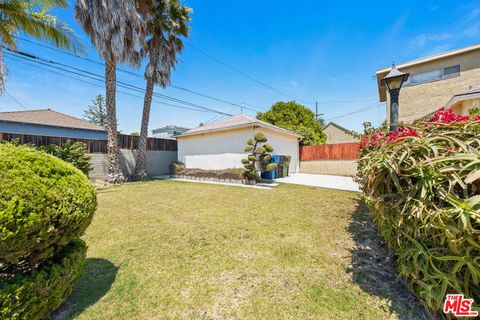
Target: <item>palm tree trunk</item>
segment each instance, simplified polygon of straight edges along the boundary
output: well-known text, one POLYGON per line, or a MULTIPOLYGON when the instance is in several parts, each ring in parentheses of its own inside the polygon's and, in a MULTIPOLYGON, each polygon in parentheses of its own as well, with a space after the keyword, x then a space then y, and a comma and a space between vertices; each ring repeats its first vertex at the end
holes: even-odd
POLYGON ((3 48, 1 44, 0 45, 0 96, 5 90, 6 71, 6 69, 3 52, 3 48))
POLYGON ((139 142, 137 158, 136 165, 136 175, 137 179, 145 179, 147 176, 147 151, 148 129, 152 97, 154 89, 154 82, 151 78, 147 80, 146 92, 144 100, 144 104, 139 142))
POLYGON ((108 141, 107 145, 108 149, 108 157, 107 182, 112 183, 121 183, 125 181, 125 177, 121 171, 119 160, 118 133, 117 130, 116 107, 116 60, 107 60, 105 64, 105 75, 106 97, 107 120, 108 120, 107 128, 108 134, 108 141))

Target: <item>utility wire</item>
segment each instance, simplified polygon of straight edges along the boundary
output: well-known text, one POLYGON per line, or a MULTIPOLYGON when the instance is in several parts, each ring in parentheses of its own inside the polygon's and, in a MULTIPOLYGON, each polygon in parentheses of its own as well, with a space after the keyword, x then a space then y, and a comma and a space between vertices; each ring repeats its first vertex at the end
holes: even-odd
MULTIPOLYGON (((75 57, 104 67, 104 63, 93 59, 72 53, 58 48, 37 42, 21 37, 17 37, 19 40, 45 48, 75 57)), ((216 101, 228 104, 239 107, 242 107, 242 106, 236 103, 229 101, 225 99, 219 98, 206 94, 190 89, 176 85, 170 85, 169 87, 196 95, 216 101)), ((367 99, 363 100, 358 100, 324 101, 315 101, 322 104, 339 104, 359 102, 364 101, 364 102, 375 101, 375 99, 367 99)), ((222 62, 216 61, 222 64, 227 66, 229 68, 235 68, 230 66, 225 63, 219 59, 214 57, 210 54, 203 50, 191 44, 187 44, 196 50, 200 50, 204 54, 205 54, 211 58, 221 61, 222 62)), ((143 75, 118 67, 117 66, 117 70, 123 73, 139 78, 144 79, 143 75)), ((245 102, 244 104, 249 106, 252 108, 243 107, 245 109, 256 112, 262 112, 266 110, 266 108, 261 107, 250 104, 245 102)), ((292 99, 296 99, 294 97, 286 95, 292 99)), ((267 85, 267 88, 276 90, 267 85)), ((312 104, 316 102, 314 102, 306 102, 312 104)))
MULTIPOLYGON (((23 60, 18 57, 11 56, 10 58, 21 63, 24 63, 36 68, 71 79, 88 84, 89 85, 97 87, 104 89, 105 87, 102 85, 74 77, 68 75, 64 73, 58 72, 41 66, 27 60, 23 60)), ((211 113, 211 111, 204 110, 192 108, 184 106, 181 106, 154 99, 151 100, 156 103, 173 107, 188 110, 211 113)), ((142 96, 135 95, 131 93, 117 89, 116 92, 122 94, 130 96, 141 99, 145 98, 142 96)))
POLYGON ((377 102, 373 104, 372 104, 357 110, 343 114, 332 117, 325 120, 325 121, 329 121, 337 119, 342 118, 356 114, 371 110, 372 109, 379 107, 382 103, 381 102, 377 102))
MULTIPOLYGON (((60 49, 50 46, 33 41, 23 38, 19 37, 20 40, 39 46, 52 50, 67 54, 69 55, 104 67, 104 63, 85 57, 60 49)), ((215 101, 224 103, 238 107, 242 107, 242 106, 233 102, 202 93, 198 92, 194 90, 179 86, 175 85, 170 85, 170 87, 199 96, 210 99, 215 101)), ((117 67, 117 71, 119 71, 144 80, 144 76, 140 74, 124 69, 117 67)), ((262 111, 260 110, 256 110, 248 109, 254 111, 262 111)))
MULTIPOLYGON (((104 76, 99 75, 82 69, 70 66, 69 65, 41 58, 25 52, 9 50, 7 50, 16 53, 14 54, 6 51, 5 54, 10 56, 14 56, 23 59, 59 70, 65 72, 71 73, 77 75, 94 80, 104 82, 105 80, 104 76), (65 69, 64 67, 71 69, 72 70, 65 69), (55 66, 57 65, 61 67, 55 66)), ((170 101, 209 111, 212 112, 229 116, 233 115, 228 113, 227 113, 207 107, 162 94, 154 93, 153 96, 170 101)), ((121 81, 117 81, 117 85, 121 87, 141 93, 145 93, 144 89, 121 81)))
POLYGON ((17 104, 24 109, 28 111, 30 109, 28 109, 19 101, 12 95, 7 91, 5 90, 4 92, 17 104))
POLYGON ((195 50, 209 58, 214 61, 224 66, 242 76, 276 93, 289 98, 302 102, 311 104, 316 102, 311 102, 298 99, 292 96, 282 92, 275 88, 261 81, 256 79, 235 67, 225 62, 206 51, 186 41, 185 42, 186 44, 195 50))

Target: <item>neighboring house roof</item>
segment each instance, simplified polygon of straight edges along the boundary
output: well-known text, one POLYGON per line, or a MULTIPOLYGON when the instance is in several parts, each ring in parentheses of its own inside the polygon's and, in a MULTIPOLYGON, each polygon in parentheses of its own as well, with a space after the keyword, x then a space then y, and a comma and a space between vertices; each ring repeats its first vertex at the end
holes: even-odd
POLYGON ((75 129, 98 131, 105 131, 107 130, 103 127, 90 122, 48 109, 43 109, 41 110, 20 111, 8 112, 0 112, 0 122, 12 122, 30 124, 68 128, 75 129))
POLYGON ((354 136, 353 132, 352 131, 345 128, 333 122, 329 122, 323 129, 323 131, 329 127, 329 126, 333 126, 343 131, 347 134, 354 136))
POLYGON ((163 131, 172 130, 170 129, 176 130, 180 130, 187 131, 191 129, 189 128, 182 127, 180 126, 172 125, 168 125, 163 127, 162 127, 152 130, 152 132, 163 131))
POLYGON ((216 122, 198 127, 190 130, 176 137, 183 137, 214 132, 231 130, 241 128, 245 128, 255 126, 266 128, 278 131, 294 136, 298 138, 304 138, 298 134, 293 132, 273 125, 259 120, 243 114, 230 117, 216 122))
MULTIPOLYGON (((397 64, 397 69, 407 68, 418 65, 438 60, 443 59, 462 54, 467 53, 478 50, 480 50, 480 44, 475 44, 469 46, 458 49, 453 50, 444 52, 438 54, 432 55, 414 60, 398 65, 397 64)), ((379 70, 376 72, 377 84, 380 100, 382 102, 386 101, 386 89, 382 81, 385 76, 391 71, 390 67, 379 70)))
MULTIPOLYGON (((458 94, 453 96, 449 101, 445 107, 445 109, 449 109, 459 102, 464 101, 475 99, 480 99, 480 87, 476 87, 478 88, 471 89, 463 93, 458 94)), ((439 109, 436 110, 425 115, 416 120, 420 121, 428 119, 432 117, 435 113, 439 111, 439 109)))
POLYGON ((462 101, 476 99, 480 99, 480 87, 477 87, 466 92, 458 94, 452 97, 446 106, 447 109, 451 107, 457 103, 462 101))

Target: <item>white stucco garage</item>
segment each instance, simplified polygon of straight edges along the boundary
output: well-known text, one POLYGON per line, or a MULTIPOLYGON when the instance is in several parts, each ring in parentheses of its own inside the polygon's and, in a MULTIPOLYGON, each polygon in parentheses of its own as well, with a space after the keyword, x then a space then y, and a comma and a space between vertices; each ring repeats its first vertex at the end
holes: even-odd
POLYGON ((178 160, 184 163, 187 168, 196 168, 208 170, 218 170, 232 168, 242 168, 241 159, 246 157, 247 153, 243 151, 248 139, 253 137, 256 132, 263 132, 274 149, 272 154, 281 155, 291 155, 291 161, 289 169, 291 173, 299 172, 299 141, 303 136, 261 121, 246 115, 236 115, 217 122, 192 129, 177 137, 178 145, 178 160))

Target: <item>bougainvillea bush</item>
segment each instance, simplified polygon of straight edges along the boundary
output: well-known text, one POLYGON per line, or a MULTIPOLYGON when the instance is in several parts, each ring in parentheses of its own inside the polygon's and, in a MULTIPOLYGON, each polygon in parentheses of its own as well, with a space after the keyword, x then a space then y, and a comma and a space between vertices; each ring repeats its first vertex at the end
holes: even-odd
POLYGON ((440 315, 443 302, 447 293, 462 293, 480 303, 480 116, 458 116, 449 110, 440 109, 429 121, 419 122, 410 127, 402 127, 391 133, 384 130, 373 131, 362 137, 361 143, 358 178, 367 204, 371 210, 379 230, 392 250, 400 274, 406 278, 410 287, 431 311, 440 315))

